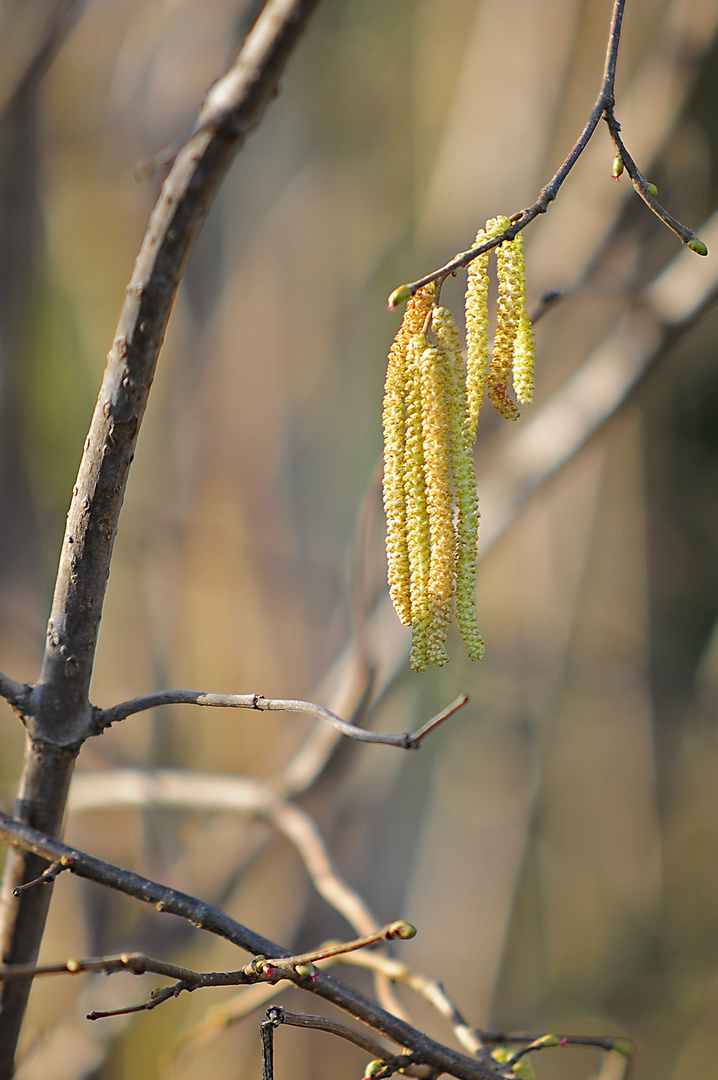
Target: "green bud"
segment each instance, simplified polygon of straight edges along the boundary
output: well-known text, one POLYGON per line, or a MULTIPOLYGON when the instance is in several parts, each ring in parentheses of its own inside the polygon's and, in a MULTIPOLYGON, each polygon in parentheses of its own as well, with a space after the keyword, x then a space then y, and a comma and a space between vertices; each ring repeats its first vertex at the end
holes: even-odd
POLYGON ((621 176, 624 170, 624 163, 621 157, 618 154, 613 161, 612 175, 616 180, 621 176))
POLYGON ((534 1069, 527 1055, 513 1065, 512 1070, 519 1080, 536 1080, 536 1077, 534 1069))
POLYGON ((406 300, 412 295, 412 291, 410 287, 406 285, 402 285, 393 291, 390 295, 387 302, 389 310, 393 310, 400 304, 406 300))
POLYGON ((693 251, 702 256, 708 256, 708 249, 704 242, 700 240, 696 235, 687 243, 688 248, 693 251))
POLYGON ((308 978, 312 977, 318 970, 313 963, 309 962, 297 964, 294 969, 297 975, 308 978))
POLYGON ((647 190, 650 195, 655 198, 657 196, 658 192, 657 186, 650 182, 647 182, 647 190))
POLYGON ((386 1067, 384 1061, 380 1059, 373 1059, 367 1063, 364 1072, 364 1077, 369 1078, 374 1076, 381 1072, 386 1067))
MULTIPOLYGON (((515 1076, 522 1080, 535 1080, 535 1073, 528 1056, 520 1058, 511 1068, 515 1076)), ((513 1051, 508 1047, 501 1046, 495 1048, 491 1053, 492 1057, 500 1064, 505 1064, 513 1055, 513 1051)))
POLYGON ((619 1038, 614 1041, 612 1049, 627 1058, 632 1057, 635 1051, 632 1042, 626 1038, 619 1038))
POLYGON ((556 1047, 560 1045, 561 1041, 560 1037, 556 1035, 552 1034, 547 1034, 538 1040, 542 1046, 547 1047, 556 1047))
POLYGON ((416 927, 404 920, 398 920, 390 925, 387 929, 385 936, 387 940, 391 940, 397 938, 404 940, 412 939, 417 933, 416 927))

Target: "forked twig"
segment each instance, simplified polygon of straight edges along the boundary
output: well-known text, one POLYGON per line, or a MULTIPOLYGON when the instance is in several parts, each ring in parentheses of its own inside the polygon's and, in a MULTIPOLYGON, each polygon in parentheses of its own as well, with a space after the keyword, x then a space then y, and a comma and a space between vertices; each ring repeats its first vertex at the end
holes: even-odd
POLYGON ((413 295, 421 288, 435 281, 440 282, 478 257, 506 241, 511 240, 538 216, 547 212, 564 182, 585 149, 602 119, 607 122, 611 135, 637 191, 654 213, 687 245, 698 254, 707 255, 707 247, 697 236, 694 231, 683 225, 670 215, 649 192, 647 185, 618 135, 621 127, 615 116, 615 74, 626 0, 614 0, 609 31, 603 77, 599 94, 583 130, 567 157, 549 182, 544 186, 533 204, 509 217, 509 226, 497 236, 456 255, 443 266, 415 281, 405 284, 394 290, 388 299, 388 305, 391 310, 413 295))
MULTIPOLYGON (((50 861, 72 861, 68 867, 74 874, 116 890, 155 907, 160 911, 178 915, 199 928, 224 938, 258 957, 271 957, 284 961, 291 957, 291 953, 234 920, 214 905, 69 847, 15 819, 0 812, 0 835, 9 841, 50 861)), ((374 1000, 319 970, 309 977, 301 972, 294 973, 292 979, 304 989, 338 1006, 375 1030, 389 1037, 438 1071, 450 1073, 459 1080, 495 1080, 496 1070, 437 1041, 381 1008, 374 1000)), ((265 978, 250 966, 241 970, 256 981, 265 978)), ((182 989, 175 986, 161 992, 163 1000, 182 989)), ((288 970, 282 977, 292 977, 288 970)))
POLYGON ((266 1018, 260 1025, 263 1055, 263 1080, 274 1080, 273 1065, 273 1035, 276 1028, 281 1025, 318 1030, 338 1036, 373 1055, 375 1060, 372 1064, 383 1066, 372 1070, 371 1076, 389 1076, 398 1071, 425 1080, 436 1075, 436 1070, 426 1065, 418 1065, 414 1054, 390 1055, 384 1046, 369 1035, 333 1019, 312 1014, 291 1012, 279 1006, 273 1006, 266 1011, 266 1018))

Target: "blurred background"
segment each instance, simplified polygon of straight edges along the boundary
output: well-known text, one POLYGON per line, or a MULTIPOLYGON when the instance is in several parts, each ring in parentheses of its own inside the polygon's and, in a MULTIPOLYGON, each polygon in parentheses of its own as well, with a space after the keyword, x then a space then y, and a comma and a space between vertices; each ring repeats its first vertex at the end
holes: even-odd
MULTIPOLYGON (((149 797, 129 799, 115 781, 130 769, 183 769, 270 781, 317 821, 340 872, 382 923, 403 916, 418 925, 418 938, 392 950, 415 970, 442 981, 471 1023, 523 1031, 628 1034, 639 1046, 633 1077, 672 1080, 712 1074, 718 1021, 718 500, 718 362, 715 314, 691 317, 691 295, 711 299, 718 271, 681 245, 612 170, 613 146, 601 127, 548 214, 526 230, 529 306, 553 288, 564 296, 537 324, 537 398, 515 425, 483 413, 477 450, 483 520, 477 596, 487 658, 473 666, 454 637, 449 666, 419 676, 408 671, 408 634, 387 609, 379 478, 384 360, 400 316, 386 311, 386 294, 467 248, 484 219, 528 206, 564 159, 587 119, 600 85, 611 0, 323 0, 284 77, 280 95, 237 159, 195 248, 170 324, 121 520, 91 695, 100 707, 167 686, 312 699, 380 730, 412 730, 463 691, 471 701, 415 754, 317 736, 308 717, 172 707, 128 719, 84 747, 66 837, 74 845, 221 905, 241 922, 297 951, 354 931, 313 887, 294 845, 261 815, 149 797), (598 373, 577 404, 565 390, 606 341, 616 389, 609 405, 598 373), (684 314, 668 332, 655 321, 673 305, 684 314), (631 318, 654 320, 642 338, 631 318), (660 289, 644 291, 669 266, 660 289)), ((137 183, 135 168, 192 123, 207 87, 230 63, 260 5, 231 0, 2 0, 0 29, 0 668, 16 680, 36 680, 67 505, 108 348, 161 175, 137 183)), ((718 203, 718 1, 629 0, 619 60, 616 108, 627 146, 669 210, 711 243, 707 221, 718 203)), ((143 1016, 87 1023, 85 1012, 143 1001, 156 979, 82 977, 37 983, 23 1038, 22 1077, 187 1078, 211 1067, 216 1080, 259 1075, 258 1013, 227 1025, 232 990, 200 991, 143 1016)), ((226 944, 99 888, 61 877, 55 889, 43 960, 136 949, 206 970, 241 966, 246 960, 226 944)), ((325 1034, 278 1031, 276 1080, 361 1077, 366 1055, 325 1034)), ((8 809, 21 765, 24 731, 0 701, 0 771, 8 809)), ((599 1053, 568 1048, 540 1055, 541 1078, 590 1077, 602 1065, 599 1053)), ((451 1029, 403 987, 397 992, 414 1023, 453 1045, 451 1029)), ((274 992, 289 1007, 320 1010, 313 998, 274 992)), ((459 278, 443 294, 459 317, 463 284, 459 278)), ((366 973, 336 968, 371 993, 366 973)))

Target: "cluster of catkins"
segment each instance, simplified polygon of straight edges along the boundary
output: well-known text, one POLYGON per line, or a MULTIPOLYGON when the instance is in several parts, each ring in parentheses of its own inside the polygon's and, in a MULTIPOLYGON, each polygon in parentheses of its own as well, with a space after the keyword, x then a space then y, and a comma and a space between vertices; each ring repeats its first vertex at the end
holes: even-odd
MULTIPOLYGON (((525 307, 525 270, 522 234, 499 245, 496 249, 498 287, 497 316, 493 353, 489 362, 488 321, 488 251, 469 264, 466 298, 467 357, 464 363, 457 326, 449 309, 437 305, 435 282, 409 296, 404 318, 390 351, 383 410, 384 444, 383 498, 387 524, 387 554, 390 595, 401 622, 412 627, 411 665, 414 670, 424 670, 429 662, 441 666, 447 661, 446 636, 453 613, 470 659, 481 659, 485 650, 476 612, 475 588, 479 509, 472 452, 480 409, 485 395, 505 418, 516 419, 520 413, 508 390, 511 380, 519 403, 529 403, 533 396, 533 332, 525 307)), ((500 235, 510 225, 507 217, 492 218, 477 235, 476 246, 500 235)), ((406 295, 404 287, 392 295, 396 301, 406 295)))

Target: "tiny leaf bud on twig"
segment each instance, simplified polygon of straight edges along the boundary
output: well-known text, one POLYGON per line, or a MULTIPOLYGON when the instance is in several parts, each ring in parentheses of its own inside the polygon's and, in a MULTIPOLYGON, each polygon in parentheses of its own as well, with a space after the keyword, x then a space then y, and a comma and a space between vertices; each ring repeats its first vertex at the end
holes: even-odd
POLYGON ((706 244, 697 237, 695 236, 687 243, 687 247, 691 250, 702 256, 708 256, 708 250, 706 244))
POLYGON ((635 1052, 634 1044, 628 1039, 624 1038, 617 1038, 613 1043, 612 1050, 627 1058, 631 1058, 635 1052))
POLYGON ((393 291, 388 298, 387 306, 389 310, 393 310, 412 295, 412 291, 410 287, 406 285, 402 285, 393 291))
POLYGON ((385 934, 386 940, 392 940, 398 938, 402 940, 409 940, 416 936, 417 932, 416 927, 412 924, 405 920, 398 920, 387 927, 385 934))

